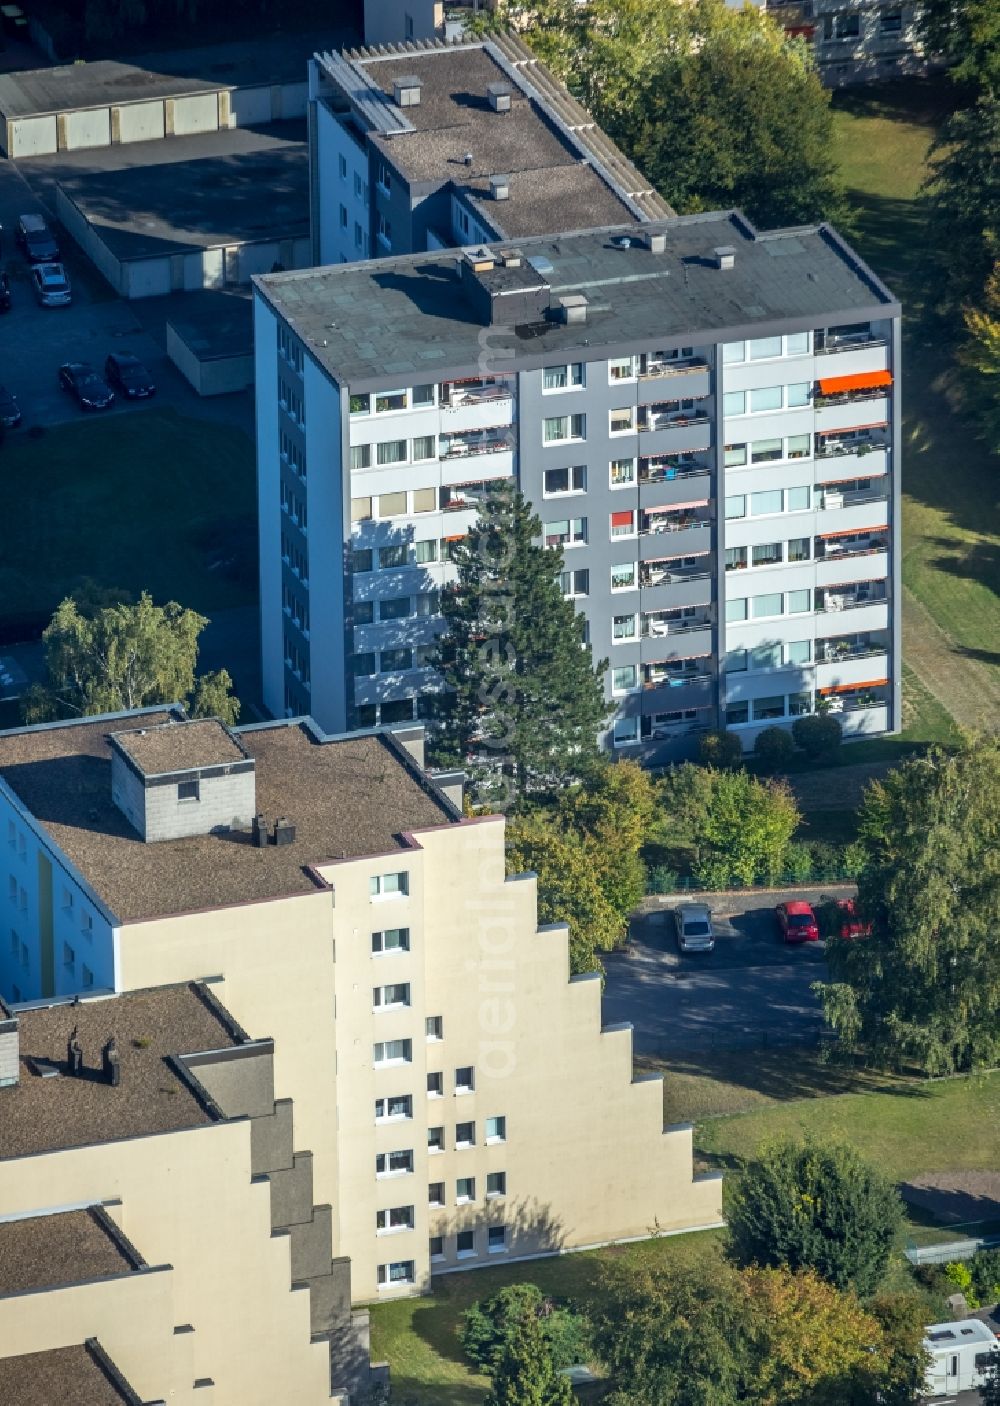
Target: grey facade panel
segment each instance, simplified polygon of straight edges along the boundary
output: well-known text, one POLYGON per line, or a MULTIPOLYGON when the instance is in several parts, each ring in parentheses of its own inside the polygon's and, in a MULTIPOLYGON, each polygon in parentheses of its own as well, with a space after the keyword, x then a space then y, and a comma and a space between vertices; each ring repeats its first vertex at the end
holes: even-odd
POLYGON ((678 369, 662 375, 641 377, 639 382, 638 397, 639 404, 648 405, 671 399, 697 398, 709 395, 711 390, 711 368, 705 367, 683 371, 678 369))
POLYGON ((694 658, 714 655, 714 631, 709 625, 704 628, 692 630, 683 629, 660 636, 646 636, 641 640, 640 651, 641 662, 645 664, 675 659, 694 658))

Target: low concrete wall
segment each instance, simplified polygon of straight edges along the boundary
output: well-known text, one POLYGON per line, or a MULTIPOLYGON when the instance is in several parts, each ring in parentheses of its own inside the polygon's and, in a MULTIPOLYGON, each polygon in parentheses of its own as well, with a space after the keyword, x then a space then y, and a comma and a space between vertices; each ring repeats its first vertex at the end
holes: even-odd
POLYGON ((166 325, 167 352, 171 360, 199 395, 208 396, 230 393, 246 389, 254 384, 254 359, 252 350, 242 355, 200 359, 169 321, 166 325))

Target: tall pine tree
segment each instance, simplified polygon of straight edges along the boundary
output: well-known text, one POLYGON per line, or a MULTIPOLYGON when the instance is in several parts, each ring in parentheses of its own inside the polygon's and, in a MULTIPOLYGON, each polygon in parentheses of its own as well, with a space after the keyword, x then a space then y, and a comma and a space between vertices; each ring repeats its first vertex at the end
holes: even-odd
POLYGON ((598 733, 609 712, 601 687, 607 661, 595 666, 584 640, 584 622, 559 587, 562 551, 540 545, 541 523, 519 491, 509 482, 501 482, 484 497, 478 522, 455 551, 458 579, 442 596, 442 612, 448 628, 440 640, 437 662, 453 701, 434 744, 435 759, 441 764, 468 767, 481 787, 492 777, 496 787, 519 799, 529 790, 554 789, 577 777, 583 764, 596 754, 598 733))
POLYGON ((551 1347, 546 1340, 537 1313, 527 1308, 508 1324, 503 1348, 492 1371, 492 1388, 484 1406, 573 1406, 574 1396, 568 1379, 557 1372, 551 1347))

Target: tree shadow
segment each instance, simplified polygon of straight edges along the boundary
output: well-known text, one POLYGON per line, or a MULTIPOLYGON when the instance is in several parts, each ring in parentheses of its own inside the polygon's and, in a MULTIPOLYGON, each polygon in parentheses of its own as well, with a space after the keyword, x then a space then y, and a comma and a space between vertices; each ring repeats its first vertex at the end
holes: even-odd
MULTIPOLYGON (((1000 1229, 1000 1184, 993 1194, 963 1188, 959 1185, 937 1186, 929 1179, 901 1183, 900 1193, 907 1206, 910 1221, 916 1225, 930 1228, 944 1226, 967 1228, 972 1235, 987 1233, 984 1227, 991 1226, 995 1231, 1000 1229)), ((951 1180, 960 1184, 963 1175, 957 1172, 951 1180)))

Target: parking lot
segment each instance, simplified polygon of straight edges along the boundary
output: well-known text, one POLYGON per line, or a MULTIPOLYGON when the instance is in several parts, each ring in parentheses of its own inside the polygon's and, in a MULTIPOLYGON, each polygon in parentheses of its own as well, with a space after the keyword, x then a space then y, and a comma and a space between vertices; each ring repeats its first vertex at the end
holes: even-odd
MULTIPOLYGON (((773 906, 787 896, 777 891, 710 899, 716 940, 714 952, 680 955, 675 939, 672 909, 684 898, 662 900, 658 908, 634 920, 629 948, 605 958, 607 977, 603 1003, 603 1023, 631 1022, 635 1053, 664 1056, 714 1048, 726 1049, 817 1040, 824 1029, 818 1002, 810 987, 826 975, 824 942, 786 946, 778 935, 773 906)), ((824 891, 818 889, 794 895, 816 904, 824 891)), ((850 891, 837 888, 838 897, 850 891)))

